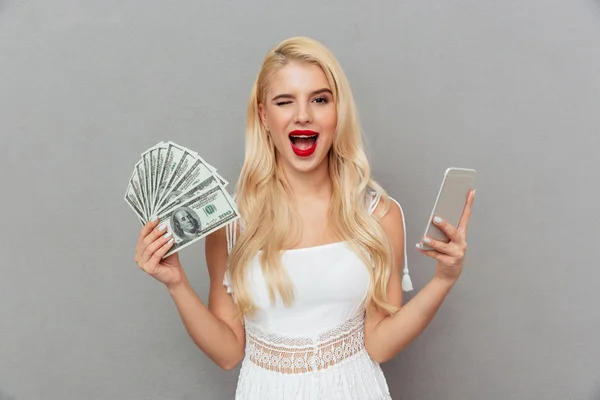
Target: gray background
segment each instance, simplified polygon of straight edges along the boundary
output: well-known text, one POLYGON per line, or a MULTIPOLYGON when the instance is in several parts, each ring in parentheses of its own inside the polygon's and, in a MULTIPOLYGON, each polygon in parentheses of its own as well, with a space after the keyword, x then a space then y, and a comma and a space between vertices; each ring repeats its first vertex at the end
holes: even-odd
MULTIPOLYGON (((380 1, 368 6, 359 1, 250 2, 17 0, 0 2, 0 107, 2 215, 0 281, 0 399, 231 399, 239 371, 226 372, 211 363, 191 342, 164 287, 138 270, 132 259, 139 223, 123 200, 127 180, 141 152, 161 140, 173 140, 199 152, 233 183, 243 162, 243 128, 249 89, 267 50, 286 37, 306 34, 324 42, 336 54, 348 75, 358 103, 375 176, 403 206, 406 214, 410 268, 417 291, 431 278, 435 265, 412 249, 428 217, 444 169, 452 165, 478 168, 477 199, 470 229, 468 259, 464 273, 428 329, 403 352, 384 366, 395 399, 600 399, 600 344, 598 245, 598 160, 600 113, 600 4, 592 0, 544 0, 380 1)), ((198 293, 205 300, 209 286, 201 244, 182 251, 182 262, 198 293)))

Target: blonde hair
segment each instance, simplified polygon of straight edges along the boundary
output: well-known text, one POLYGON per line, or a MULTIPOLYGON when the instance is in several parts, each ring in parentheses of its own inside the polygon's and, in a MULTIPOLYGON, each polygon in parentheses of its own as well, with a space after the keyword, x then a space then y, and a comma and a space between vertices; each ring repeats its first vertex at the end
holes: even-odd
POLYGON ((318 41, 304 37, 295 37, 283 41, 268 53, 253 86, 247 110, 245 159, 237 185, 237 196, 238 207, 243 223, 243 229, 229 255, 229 266, 231 283, 240 315, 252 314, 257 308, 247 287, 247 275, 250 262, 259 252, 262 271, 267 284, 271 301, 275 301, 277 292, 285 305, 291 305, 294 298, 293 287, 285 270, 281 264, 281 251, 294 244, 301 235, 299 219, 289 200, 291 192, 277 156, 274 145, 260 118, 259 105, 264 102, 270 78, 277 70, 292 61, 304 62, 320 66, 325 74, 332 91, 337 110, 338 121, 332 147, 328 155, 329 169, 333 192, 330 205, 330 216, 335 234, 345 241, 368 267, 370 278, 369 288, 365 301, 370 306, 376 305, 393 314, 398 309, 387 302, 386 291, 391 269, 392 251, 389 241, 379 221, 389 208, 389 199, 386 192, 370 177, 370 167, 363 147, 360 128, 354 101, 347 78, 332 53, 318 41), (376 212, 370 216, 366 202, 370 190, 376 190, 381 196, 382 207, 377 207, 376 212))

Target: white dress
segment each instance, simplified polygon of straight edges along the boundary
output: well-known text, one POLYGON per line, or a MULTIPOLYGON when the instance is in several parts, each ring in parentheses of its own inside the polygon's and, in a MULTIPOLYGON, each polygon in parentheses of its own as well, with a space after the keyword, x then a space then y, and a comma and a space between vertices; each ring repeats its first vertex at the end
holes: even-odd
MULTIPOLYGON (((282 264, 293 282, 295 299, 291 307, 285 307, 278 298, 276 304, 271 304, 257 256, 253 260, 249 273, 248 284, 259 311, 250 318, 245 318, 246 341, 245 356, 242 362, 235 400, 376 400, 391 399, 387 383, 379 364, 371 358, 364 346, 364 323, 365 311, 363 305, 370 279, 365 265, 343 241, 319 246, 283 251, 282 264)), ((230 251, 235 241, 236 226, 233 222, 228 228, 228 246, 230 251)), ((405 251, 404 268, 404 290, 411 290, 405 251)), ((379 195, 373 195, 369 200, 370 213, 374 210, 379 200, 379 195)), ((231 293, 229 270, 222 281, 231 293)))

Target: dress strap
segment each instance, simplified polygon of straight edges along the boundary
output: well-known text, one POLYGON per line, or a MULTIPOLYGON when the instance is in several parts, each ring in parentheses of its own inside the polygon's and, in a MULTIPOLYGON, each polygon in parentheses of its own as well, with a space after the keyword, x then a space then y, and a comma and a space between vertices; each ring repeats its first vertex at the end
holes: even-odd
POLYGON ((381 198, 381 196, 379 192, 375 192, 371 194, 371 200, 369 206, 369 213, 370 215, 374 212, 378 205, 381 198))
MULTIPOLYGON (((240 233, 242 230, 244 225, 241 216, 239 218, 232 221, 226 225, 227 251, 229 255, 236 243, 238 232, 238 220, 239 222, 240 233)), ((235 202, 237 199, 237 195, 233 193, 232 197, 235 202)))
POLYGON ((226 225, 227 251, 229 255, 235 244, 237 237, 237 219, 226 225))
MULTIPOLYGON (((244 225, 240 216, 239 218, 232 221, 225 226, 226 237, 227 245, 227 250, 228 256, 232 250, 235 245, 238 235, 238 220, 239 222, 239 229, 241 233, 244 225)), ((231 274, 228 266, 225 272, 224 277, 222 283, 227 288, 227 292, 233 294, 233 290, 231 282, 231 274)), ((235 202, 236 196, 235 194, 232 196, 235 202)), ((235 295, 234 298, 235 301, 235 295)))
MULTIPOLYGON (((398 201, 391 197, 388 197, 397 204, 401 212, 402 216, 404 236, 404 261, 402 281, 402 289, 407 292, 412 291, 413 287, 409 272, 407 258, 406 235, 406 225, 404 213, 402 207, 398 201)), ((380 193, 376 192, 371 193, 371 198, 369 206, 369 214, 372 214, 377 207, 381 198, 380 193)))

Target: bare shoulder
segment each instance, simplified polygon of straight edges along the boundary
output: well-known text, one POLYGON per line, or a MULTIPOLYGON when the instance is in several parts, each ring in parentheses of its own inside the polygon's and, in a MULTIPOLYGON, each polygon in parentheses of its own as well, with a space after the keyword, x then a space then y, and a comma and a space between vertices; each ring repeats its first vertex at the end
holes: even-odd
POLYGON ((397 249, 397 246, 402 246, 397 250, 403 250, 405 233, 404 230, 404 216, 400 204, 394 199, 388 196, 389 200, 387 210, 385 210, 386 205, 382 198, 374 211, 375 214, 380 215, 381 224, 395 249, 397 249))
MULTIPOLYGON (((389 197, 387 202, 383 196, 379 201, 373 213, 378 218, 383 229, 390 243, 392 250, 392 262, 389 279, 387 285, 387 302, 399 308, 402 307, 402 271, 404 263, 405 251, 405 237, 403 213, 400 205, 393 198, 389 197)), ((365 336, 369 338, 375 326, 387 316, 387 312, 383 310, 379 310, 376 312, 368 312, 365 327, 365 336)))

